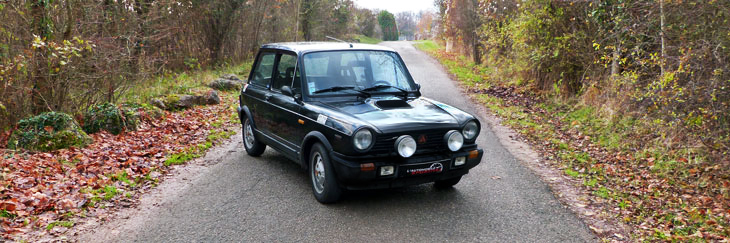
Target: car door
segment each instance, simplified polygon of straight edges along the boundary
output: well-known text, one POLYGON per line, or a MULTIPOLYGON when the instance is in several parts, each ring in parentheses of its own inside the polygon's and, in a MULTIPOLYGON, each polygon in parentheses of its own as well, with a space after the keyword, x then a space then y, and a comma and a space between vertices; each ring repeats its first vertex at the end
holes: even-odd
POLYGON ((275 72, 272 81, 270 102, 276 110, 274 117, 274 123, 271 132, 296 154, 303 139, 303 130, 300 122, 304 122, 304 118, 300 114, 301 106, 294 97, 282 93, 281 88, 287 86, 296 94, 301 94, 301 78, 297 69, 297 57, 294 53, 284 52, 279 54, 275 72))
POLYGON ((271 137, 272 122, 270 121, 274 120, 274 112, 272 112, 273 106, 268 101, 271 97, 271 92, 269 88, 271 83, 274 71, 274 67, 276 58, 276 52, 272 51, 262 50, 259 54, 252 70, 249 76, 248 84, 244 92, 249 97, 249 108, 252 114, 254 123, 257 130, 268 137, 271 137))

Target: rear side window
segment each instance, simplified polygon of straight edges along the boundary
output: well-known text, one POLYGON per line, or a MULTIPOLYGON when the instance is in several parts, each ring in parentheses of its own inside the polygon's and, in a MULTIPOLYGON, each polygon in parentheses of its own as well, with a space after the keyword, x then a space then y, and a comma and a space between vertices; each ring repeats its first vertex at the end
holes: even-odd
POLYGON ((280 58, 279 63, 277 69, 277 75, 274 79, 272 86, 272 90, 280 90, 282 86, 288 86, 293 87, 293 81, 295 76, 296 56, 288 54, 282 54, 280 58))
POLYGON ((257 63, 252 73, 252 77, 250 79, 250 83, 256 85, 265 86, 263 87, 268 87, 271 81, 275 59, 276 53, 262 53, 256 63, 257 63))

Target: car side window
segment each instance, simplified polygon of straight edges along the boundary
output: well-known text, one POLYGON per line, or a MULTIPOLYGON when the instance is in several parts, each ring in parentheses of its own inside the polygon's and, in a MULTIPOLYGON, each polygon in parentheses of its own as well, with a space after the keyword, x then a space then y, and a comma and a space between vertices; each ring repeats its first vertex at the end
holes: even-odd
POLYGON ((276 53, 263 53, 259 56, 259 60, 257 60, 257 64, 252 73, 252 77, 250 79, 250 83, 256 85, 265 86, 263 87, 268 87, 271 82, 276 53))
POLYGON ((292 82, 295 75, 297 60, 296 56, 288 54, 282 54, 279 60, 279 63, 277 67, 277 71, 272 83, 272 90, 280 90, 282 86, 288 86, 292 87, 292 82))

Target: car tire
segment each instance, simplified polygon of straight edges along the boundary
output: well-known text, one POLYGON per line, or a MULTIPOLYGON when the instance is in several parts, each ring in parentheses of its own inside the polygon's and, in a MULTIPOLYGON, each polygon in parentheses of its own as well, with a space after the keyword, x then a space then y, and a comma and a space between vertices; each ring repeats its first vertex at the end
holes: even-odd
POLYGON ((452 187, 458 183, 462 177, 463 176, 460 176, 456 177, 444 180, 435 181, 434 186, 435 188, 440 189, 447 189, 452 187))
POLYGON ((242 136, 244 147, 248 155, 255 157, 260 156, 265 151, 266 145, 257 140, 254 135, 252 126, 251 121, 247 116, 243 122, 242 129, 242 136))
POLYGON ((309 158, 309 168, 308 170, 310 179, 312 186, 313 193, 317 201, 324 204, 333 203, 339 200, 343 191, 339 186, 335 177, 334 170, 328 153, 324 146, 319 143, 317 143, 312 146, 309 158))

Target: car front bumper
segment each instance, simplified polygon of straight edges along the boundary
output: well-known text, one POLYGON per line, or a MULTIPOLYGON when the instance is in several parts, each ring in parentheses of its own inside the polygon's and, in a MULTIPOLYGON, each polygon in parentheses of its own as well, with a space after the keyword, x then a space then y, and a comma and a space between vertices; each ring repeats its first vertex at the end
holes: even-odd
POLYGON ((469 170, 480 163, 483 155, 483 150, 478 148, 475 144, 464 148, 456 152, 438 154, 422 155, 417 155, 407 159, 398 157, 371 159, 347 156, 334 152, 331 153, 331 157, 338 181, 342 187, 351 190, 357 190, 387 188, 400 187, 426 183, 458 177, 468 173, 469 170), (392 175, 380 176, 380 171, 382 166, 393 166, 395 171, 392 175), (466 157, 466 163, 459 166, 455 166, 455 160, 459 157, 466 157), (363 168, 361 165, 373 163, 373 167, 369 167, 363 168))

